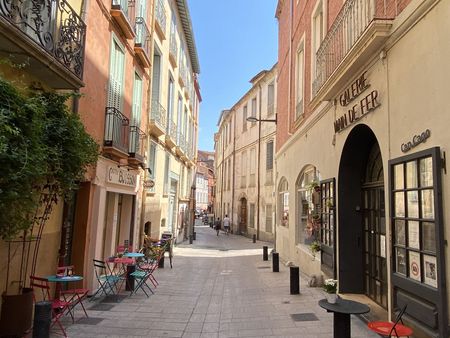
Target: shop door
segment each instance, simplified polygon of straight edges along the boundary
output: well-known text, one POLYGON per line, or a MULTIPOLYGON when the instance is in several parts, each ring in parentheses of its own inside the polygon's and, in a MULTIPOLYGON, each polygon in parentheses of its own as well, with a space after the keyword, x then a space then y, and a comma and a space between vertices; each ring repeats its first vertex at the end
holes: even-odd
POLYGON ((175 195, 171 194, 170 194, 169 198, 169 202, 168 219, 168 223, 167 225, 168 231, 172 232, 173 228, 174 216, 175 195))
POLYGON ((242 198, 241 201, 240 220, 240 233, 247 233, 247 200, 244 198, 242 198))
POLYGON ((387 295, 388 291, 387 278, 386 251, 386 227, 385 210, 384 187, 383 185, 372 186, 363 186, 362 195, 363 193, 363 235, 364 273, 364 286, 365 294, 385 309, 387 309, 387 295))

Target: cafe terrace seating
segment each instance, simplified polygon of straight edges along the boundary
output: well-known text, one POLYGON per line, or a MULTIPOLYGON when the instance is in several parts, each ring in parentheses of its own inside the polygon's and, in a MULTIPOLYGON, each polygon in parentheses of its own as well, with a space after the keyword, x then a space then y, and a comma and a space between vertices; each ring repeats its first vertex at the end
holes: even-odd
POLYGON ((408 337, 413 334, 413 330, 403 324, 402 317, 406 310, 407 306, 406 303, 397 316, 395 322, 383 321, 376 321, 368 323, 368 327, 371 331, 375 332, 384 337, 403 337, 407 336, 408 337))
MULTIPOLYGON (((90 289, 84 288, 72 288, 74 289, 60 290, 60 294, 64 299, 70 303, 70 307, 71 313, 77 305, 81 305, 86 317, 88 317, 87 312, 83 304, 83 300, 86 299, 90 289)), ((72 275, 74 270, 74 266, 72 265, 70 266, 65 266, 57 267, 56 276, 65 276, 72 275)), ((74 320, 74 317, 71 318, 74 320)))

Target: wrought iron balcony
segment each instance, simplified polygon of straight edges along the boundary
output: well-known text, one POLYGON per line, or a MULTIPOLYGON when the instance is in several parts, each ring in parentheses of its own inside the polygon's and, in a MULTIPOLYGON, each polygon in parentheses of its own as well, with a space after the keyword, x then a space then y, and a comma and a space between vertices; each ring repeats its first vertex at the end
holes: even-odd
POLYGON ((350 74, 359 68, 364 61, 378 49, 387 38, 389 34, 389 30, 392 24, 392 17, 389 17, 385 11, 385 7, 382 0, 347 0, 340 11, 318 50, 315 57, 315 77, 312 88, 314 97, 320 91, 324 92, 319 99, 331 99, 336 93, 335 88, 340 87, 341 83, 349 80, 343 78, 345 74, 350 74))
POLYGON ((66 0, 49 0, 45 1, 37 0, 0 0, 0 45, 3 53, 15 56, 15 61, 28 65, 31 73, 53 88, 60 88, 73 89, 82 87, 83 69, 84 65, 86 25, 66 0))
POLYGON ((119 110, 114 107, 106 107, 105 125, 104 148, 104 152, 108 153, 112 155, 120 158, 124 158, 128 157, 129 143, 129 119, 122 114, 119 110))
POLYGON ((171 32, 170 38, 169 53, 169 60, 174 68, 178 67, 177 66, 177 65, 178 45, 176 40, 176 36, 175 32, 171 32))
POLYGON ((184 134, 180 131, 178 131, 177 134, 177 145, 175 149, 177 155, 181 157, 185 152, 185 139, 184 134))
POLYGON ((156 20, 155 21, 155 29, 157 33, 161 40, 165 40, 166 32, 166 14, 164 6, 162 0, 157 0, 156 2, 155 15, 156 20))
POLYGON ((135 126, 130 126, 129 143, 129 148, 128 152, 130 158, 128 163, 137 165, 144 162, 144 144, 145 134, 139 127, 135 126))
POLYGON ((166 111, 159 102, 158 100, 152 100, 151 111, 150 109, 149 128, 149 133, 158 137, 166 133, 167 128, 166 115, 166 111))
POLYGON ((186 81, 186 67, 184 63, 185 62, 181 62, 179 69, 179 82, 182 87, 183 87, 187 84, 186 81))
POLYGON ((172 148, 176 146, 177 136, 177 125, 173 120, 169 120, 166 133, 165 138, 166 145, 170 148, 172 148))
POLYGON ((112 0, 111 12, 111 16, 115 19, 117 23, 120 27, 124 36, 128 39, 131 39, 135 37, 134 27, 135 13, 135 0, 112 0))
POLYGON ((150 60, 150 33, 144 18, 140 17, 136 17, 136 24, 135 29, 136 33, 134 50, 136 54, 139 58, 144 67, 149 68, 151 63, 150 60))

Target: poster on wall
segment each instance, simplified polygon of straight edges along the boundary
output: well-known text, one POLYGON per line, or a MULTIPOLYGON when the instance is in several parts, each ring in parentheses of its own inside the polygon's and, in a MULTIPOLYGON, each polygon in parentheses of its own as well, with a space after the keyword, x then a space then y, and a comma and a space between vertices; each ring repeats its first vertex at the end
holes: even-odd
POLYGON ((420 258, 420 254, 416 252, 410 251, 409 254, 409 277, 420 282, 421 280, 420 258))
POLYGON ((437 287, 437 272, 436 261, 436 257, 432 256, 424 255, 424 264, 425 274, 424 279, 426 284, 431 285, 429 286, 437 287))
POLYGON ((381 257, 386 258, 386 236, 384 235, 380 235, 380 255, 381 257))
POLYGON ((419 240, 419 222, 417 221, 408 221, 408 242, 410 247, 414 248, 419 249, 420 245, 419 240))

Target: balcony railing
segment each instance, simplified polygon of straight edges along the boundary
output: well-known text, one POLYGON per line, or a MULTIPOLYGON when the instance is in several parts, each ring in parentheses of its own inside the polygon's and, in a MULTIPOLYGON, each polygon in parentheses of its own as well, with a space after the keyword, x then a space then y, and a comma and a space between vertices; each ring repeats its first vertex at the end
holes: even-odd
POLYGON ((111 8, 112 12, 112 16, 115 17, 118 23, 122 30, 122 31, 126 38, 130 39, 135 37, 134 27, 135 21, 135 0, 112 0, 112 4, 111 8))
POLYGON ((156 7, 155 11, 156 21, 159 27, 160 31, 160 34, 161 32, 164 37, 166 33, 166 14, 163 2, 161 1, 163 0, 157 0, 156 3, 156 7))
POLYGON ((168 134, 173 141, 177 140, 177 125, 172 119, 169 124, 168 134))
POLYGON ((19 29, 41 47, 55 58, 78 78, 82 81, 83 73, 86 26, 79 16, 72 8, 66 0, 49 0, 45 1, 39 0, 0 0, 0 16, 7 20, 12 24, 19 29))
POLYGON ((313 82, 313 95, 317 94, 322 85, 326 82, 342 61, 373 21, 377 19, 391 19, 384 11, 383 0, 347 0, 333 23, 316 54, 315 67, 315 78, 313 82))
POLYGON ((136 20, 135 30, 136 34, 135 41, 135 50, 144 66, 150 66, 150 32, 144 18, 140 17, 137 17, 136 20))
POLYGON ((166 130, 167 126, 166 119, 166 111, 163 107, 159 102, 158 100, 152 100, 151 110, 150 115, 150 122, 152 122, 159 126, 161 129, 166 130))
POLYGON ((169 55, 170 59, 175 66, 177 62, 178 49, 178 45, 176 40, 176 36, 175 32, 171 32, 170 38, 169 55))
POLYGON ((125 153, 128 153, 129 122, 129 119, 122 114, 119 110, 113 107, 106 107, 105 127, 105 131, 104 146, 108 147, 112 147, 117 149, 125 153))
POLYGON ((130 126, 129 143, 129 148, 128 152, 130 156, 141 161, 143 160, 144 156, 144 143, 143 141, 145 137, 145 134, 139 127, 135 126, 130 126))

